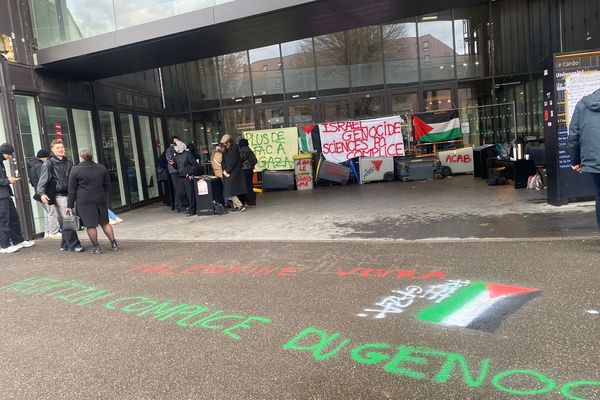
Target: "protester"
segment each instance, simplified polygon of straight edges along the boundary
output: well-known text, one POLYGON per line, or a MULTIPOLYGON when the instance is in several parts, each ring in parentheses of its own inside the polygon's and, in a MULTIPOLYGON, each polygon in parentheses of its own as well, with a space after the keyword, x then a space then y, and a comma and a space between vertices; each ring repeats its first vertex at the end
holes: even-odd
POLYGON ((5 143, 0 146, 0 152, 2 156, 0 164, 0 253, 13 253, 22 248, 30 247, 36 244, 32 241, 28 241, 24 240, 21 230, 20 222, 13 199, 13 193, 11 185, 19 181, 21 177, 15 176, 8 176, 4 165, 4 160, 12 159, 14 155, 14 148, 10 143, 5 143))
POLYGON ((217 144, 214 149, 211 158, 211 164, 213 171, 214 175, 220 178, 223 178, 222 169, 223 147, 221 144, 217 144))
POLYGON ((184 188, 184 195, 188 204, 187 216, 191 216, 196 214, 196 195, 193 177, 199 173, 199 166, 193 154, 189 151, 184 143, 180 141, 176 141, 175 149, 176 153, 174 157, 175 162, 178 172, 181 186, 184 188))
POLYGON ((39 181, 37 187, 37 193, 44 204, 54 204, 58 212, 59 223, 62 231, 62 236, 60 250, 65 251, 69 250, 77 253, 85 251, 78 238, 76 230, 63 230, 63 222, 64 218, 67 214, 68 203, 68 191, 69 177, 73 164, 65 155, 65 148, 62 140, 56 139, 51 142, 51 149, 52 153, 50 157, 42 166, 39 181))
POLYGON ((91 254, 100 254, 101 252, 98 241, 97 232, 97 226, 100 225, 104 233, 110 241, 112 251, 118 251, 118 245, 114 237, 114 233, 108 217, 108 204, 107 200, 111 185, 110 177, 106 168, 102 165, 94 162, 92 151, 88 149, 84 149, 79 152, 80 162, 78 165, 73 167, 69 179, 67 212, 71 213, 74 207, 77 206, 77 213, 80 217, 82 226, 86 227, 88 236, 92 244, 91 254))
POLYGON ((174 157, 176 153, 175 150, 175 142, 180 140, 178 136, 173 136, 170 142, 170 146, 166 150, 165 156, 168 163, 168 172, 170 176, 174 193, 173 198, 173 202, 172 209, 178 213, 182 211, 184 206, 181 202, 178 202, 178 194, 184 193, 184 188, 181 186, 178 173, 175 164, 174 157))
POLYGON ((569 131, 569 144, 571 147, 571 159, 572 169, 578 172, 588 174, 591 178, 595 186, 596 206, 596 216, 598 228, 600 231, 600 90, 596 90, 593 94, 584 97, 577 103, 570 122, 569 131))
POLYGON ((253 151, 250 149, 248 140, 244 138, 239 141, 240 152, 242 164, 246 185, 246 193, 240 200, 244 203, 246 207, 256 207, 256 195, 253 188, 253 180, 254 168, 257 163, 257 159, 253 151))
POLYGON ((242 168, 241 156, 238 145, 234 143, 229 134, 224 134, 220 142, 224 146, 224 150, 222 162, 224 196, 227 200, 231 200, 233 204, 233 212, 241 212, 245 210, 245 208, 237 196, 246 193, 246 184, 242 168))
POLYGON ((158 160, 156 170, 157 175, 157 179, 159 184, 161 194, 163 197, 163 204, 173 208, 174 202, 174 195, 173 191, 172 184, 168 170, 169 165, 166 156, 166 149, 161 155, 158 160))
MULTIPOLYGON (((40 202, 43 208, 45 224, 45 229, 44 238, 53 239, 61 239, 60 226, 58 219, 58 214, 54 205, 42 203, 37 193, 34 197, 35 200, 40 202)), ((47 161, 50 156, 49 152, 43 149, 38 151, 36 157, 30 159, 28 163, 29 168, 28 173, 29 177, 29 181, 35 191, 37 187, 43 163, 47 161)))

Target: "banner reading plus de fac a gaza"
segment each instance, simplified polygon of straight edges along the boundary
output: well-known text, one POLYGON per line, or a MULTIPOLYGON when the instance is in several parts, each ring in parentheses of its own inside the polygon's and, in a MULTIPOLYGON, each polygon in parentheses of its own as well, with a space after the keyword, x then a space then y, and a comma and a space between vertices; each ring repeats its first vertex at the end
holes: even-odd
POLYGON ((244 136, 249 142, 249 146, 255 154, 258 161, 255 167, 254 171, 273 170, 287 170, 294 169, 294 165, 293 156, 298 153, 298 129, 294 127, 292 128, 277 128, 265 130, 253 131, 248 131, 244 132, 244 136))
POLYGON ((401 121, 399 116, 356 121, 335 122, 319 124, 319 128, 323 155, 327 161, 340 163, 356 157, 391 157, 404 155, 404 144, 401 129, 401 121))

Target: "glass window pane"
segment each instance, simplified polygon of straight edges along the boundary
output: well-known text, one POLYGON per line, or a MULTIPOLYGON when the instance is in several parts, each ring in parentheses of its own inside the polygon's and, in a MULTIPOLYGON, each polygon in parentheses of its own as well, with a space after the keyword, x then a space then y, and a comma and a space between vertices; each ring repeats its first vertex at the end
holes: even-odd
POLYGON ((192 62, 187 64, 187 77, 190 94, 190 100, 192 109, 215 108, 220 106, 220 97, 219 86, 216 62, 216 58, 209 58, 192 62))
POLYGON ((172 112, 177 112, 186 111, 189 109, 188 98, 188 85, 186 79, 186 65, 184 64, 175 65, 161 68, 162 79, 166 110, 172 112))
POLYGON ((280 128, 285 126, 285 116, 284 109, 280 107, 275 108, 260 108, 257 110, 259 119, 258 124, 258 129, 263 129, 280 128))
MULTIPOLYGON (((28 165, 29 160, 35 157, 38 151, 44 148, 41 132, 39 128, 35 97, 26 96, 15 96, 15 100, 17 111, 17 119, 23 152, 24 161, 23 165, 28 165)), ((28 183, 27 187, 31 201, 32 211, 36 233, 44 232, 45 226, 44 212, 41 204, 33 199, 35 191, 28 183)), ((22 176, 28 177, 28 172, 26 167, 26 171, 20 171, 22 176)), ((2 143, 6 142, 6 137, 3 138, 2 143)))
POLYGON ((383 36, 384 46, 383 50, 385 62, 386 80, 388 85, 419 82, 416 23, 413 20, 399 23, 383 26, 383 36))
POLYGON ((450 109, 454 108, 452 103, 451 90, 449 89, 441 89, 437 90, 423 90, 423 102, 426 111, 441 110, 450 109))
POLYGON ((217 57, 219 72, 221 83, 222 100, 224 105, 233 105, 238 104, 251 103, 251 86, 248 60, 246 51, 233 53, 217 57))
POLYGON ((382 115, 383 109, 383 98, 381 96, 377 96, 373 97, 353 98, 354 116, 353 118, 358 119, 365 119, 382 115))
POLYGON ((0 110, 0 142, 3 143, 7 142, 7 141, 6 128, 5 130, 3 115, 1 107, 0 110))
POLYGON ((244 131, 256 129, 255 127, 252 108, 242 108, 238 109, 229 109, 223 110, 223 121, 224 133, 230 134, 235 140, 241 138, 244 131))
POLYGON ((298 125, 310 124, 316 122, 315 113, 315 104, 307 104, 305 105, 296 105, 288 107, 288 112, 291 126, 298 125))
POLYGON ((324 117, 324 122, 346 121, 350 118, 348 101, 344 100, 327 102, 323 103, 324 117))
POLYGON ((418 97, 416 93, 407 93, 403 94, 391 95, 392 113, 395 114, 399 113, 403 111, 410 111, 414 113, 418 111, 418 97))
POLYGON ((336 33, 314 37, 317 69, 317 86, 320 95, 327 95, 339 93, 345 93, 349 91, 350 82, 349 65, 344 32, 338 32, 336 33))
POLYGON ((454 9, 454 29, 457 79, 483 76, 486 72, 488 47, 488 35, 487 31, 488 15, 488 4, 470 7, 454 9))
POLYGON ((187 144, 195 141, 194 140, 191 122, 188 116, 184 117, 169 117, 167 121, 168 127, 169 136, 178 136, 183 142, 187 144))
MULTIPOLYGON (((96 145, 91 111, 87 110, 83 110, 73 109, 72 112, 77 146, 80 151, 87 148, 92 151, 95 160, 98 160, 99 155, 97 151, 96 145)), ((78 156, 77 161, 78 163, 78 156)))
POLYGON ((74 160, 72 143, 69 131, 68 117, 66 108, 58 107, 44 106, 45 124, 45 129, 50 141, 57 139, 62 140, 65 147, 65 153, 67 157, 77 163, 79 158, 75 159, 74 160))
POLYGON ((312 38, 300 40, 281 44, 283 70, 284 74, 286 97, 290 99, 306 98, 316 96, 316 90, 315 64, 312 38))
MULTIPOLYGON (((202 163, 209 163, 210 157, 215 146, 218 143, 221 136, 220 121, 221 119, 219 110, 214 110, 212 111, 206 111, 194 114, 194 123, 196 128, 196 132, 198 136, 198 150, 202 157, 202 163)), ((205 165, 205 171, 210 171, 209 167, 205 165)))
POLYGON ((154 117, 153 120, 155 136, 155 138, 159 152, 162 153, 165 149, 164 139, 163 135, 162 122, 161 118, 158 117, 154 117))
POLYGON ((147 193, 150 199, 155 198, 159 196, 158 183, 156 173, 156 157, 154 151, 155 143, 152 136, 150 121, 150 117, 146 116, 139 116, 140 138, 141 136, 142 153, 145 171, 147 193))
POLYGON ((122 139, 124 147, 124 155, 126 162, 126 170, 128 182, 131 201, 131 204, 144 200, 143 185, 140 172, 140 164, 138 154, 138 148, 134 125, 133 115, 129 114, 121 114, 120 118, 122 135, 122 139))
POLYGON ((367 26, 348 31, 348 45, 351 50, 350 55, 351 79, 352 87, 357 89, 368 90, 383 88, 383 71, 381 37, 380 26, 367 26))
POLYGON ((283 89, 282 66, 282 62, 278 45, 274 45, 261 48, 249 50, 249 57, 254 95, 257 101, 265 102, 278 101, 283 100, 283 89))
POLYGON ((425 81, 451 79, 455 78, 454 57, 453 28, 450 11, 447 11, 424 16, 418 18, 419 47, 421 66, 421 80, 425 81))
POLYGON ((113 112, 107 111, 99 111, 99 124, 102 143, 103 157, 104 164, 108 170, 111 180, 111 184, 110 203, 112 207, 117 207, 126 205, 124 182, 121 167, 121 157, 119 149, 114 116, 113 112))

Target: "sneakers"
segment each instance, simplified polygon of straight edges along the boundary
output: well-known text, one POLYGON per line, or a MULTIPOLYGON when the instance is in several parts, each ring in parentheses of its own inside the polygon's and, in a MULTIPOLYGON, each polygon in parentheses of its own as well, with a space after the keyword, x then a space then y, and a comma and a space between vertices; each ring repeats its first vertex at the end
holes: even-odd
POLYGON ((20 243, 19 243, 13 246, 15 247, 19 248, 18 249, 31 247, 36 243, 33 241, 24 241, 20 243))
POLYGON ((84 248, 81 246, 77 246, 79 247, 75 247, 72 251, 76 253, 80 253, 84 251, 84 248))
POLYGON ((19 247, 12 245, 13 246, 8 246, 10 247, 0 249, 0 253, 7 254, 13 253, 18 251, 19 249, 19 247))
POLYGON ((101 250, 99 246, 93 246, 91 252, 92 254, 96 255, 101 254, 101 250))
POLYGON ((118 251, 118 245, 116 240, 112 240, 114 241, 111 241, 111 247, 112 251, 118 251))
POLYGON ((237 213, 241 213, 241 212, 245 211, 246 208, 243 206, 239 207, 235 207, 233 210, 233 212, 237 213))

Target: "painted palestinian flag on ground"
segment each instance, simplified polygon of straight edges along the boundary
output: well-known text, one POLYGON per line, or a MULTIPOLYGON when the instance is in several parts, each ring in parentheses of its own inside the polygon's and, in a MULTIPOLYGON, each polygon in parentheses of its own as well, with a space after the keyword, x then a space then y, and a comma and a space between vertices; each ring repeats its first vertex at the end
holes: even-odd
POLYGON ((496 330, 505 318, 516 311, 532 298, 540 294, 538 289, 481 282, 473 282, 459 290, 441 302, 422 311, 417 317, 424 321, 451 326, 455 326, 492 332, 496 330))
POLYGON ((446 111, 430 113, 417 114, 413 115, 413 121, 414 139, 420 142, 432 143, 453 140, 462 139, 461 128, 457 110, 452 111, 446 111))

